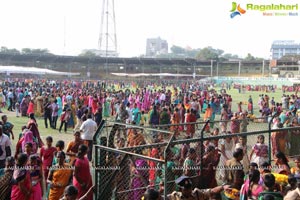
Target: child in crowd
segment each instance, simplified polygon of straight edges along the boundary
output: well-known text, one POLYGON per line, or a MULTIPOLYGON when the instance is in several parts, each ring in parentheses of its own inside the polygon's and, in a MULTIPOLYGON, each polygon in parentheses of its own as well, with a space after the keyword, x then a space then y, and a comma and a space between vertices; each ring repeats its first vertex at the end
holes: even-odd
POLYGON ((235 149, 239 148, 243 150, 244 154, 243 158, 241 162, 243 164, 244 168, 245 175, 247 172, 248 174, 249 168, 250 163, 247 151, 248 147, 247 149, 247 137, 245 137, 239 136, 238 138, 238 142, 235 147, 235 149))
POLYGON ((56 152, 55 151, 52 163, 52 166, 56 164, 57 164, 56 154, 57 152, 62 151, 64 150, 65 146, 65 142, 62 140, 58 140, 55 147, 56 147, 56 152))
MULTIPOLYGON (((219 139, 214 139, 216 140, 206 140, 204 143, 204 147, 207 148, 209 146, 214 146, 217 150, 218 148, 219 139)), ((210 133, 210 136, 218 136, 220 132, 219 129, 220 128, 214 128, 213 132, 210 133)))
POLYGON ((15 154, 14 158, 16 159, 18 155, 18 154, 23 152, 22 148, 22 144, 24 140, 24 133, 29 129, 26 129, 26 126, 22 126, 21 130, 23 131, 20 133, 19 134, 18 140, 16 145, 15 154))
POLYGON ((295 166, 291 168, 291 174, 296 174, 294 175, 298 174, 296 175, 300 174, 300 157, 298 157, 294 160, 295 166))
POLYGON ((143 126, 144 126, 147 120, 147 115, 146 115, 144 110, 141 111, 141 116, 140 125, 143 126))
POLYGON ((85 195, 78 199, 77 197, 78 195, 78 190, 75 186, 71 185, 70 185, 66 187, 64 191, 64 196, 59 200, 82 200, 86 199, 89 194, 93 192, 94 186, 90 187, 88 190, 85 195))
POLYGON ((16 102, 15 106, 16 116, 17 117, 19 117, 20 110, 20 106, 19 102, 16 102))
POLYGON ((265 162, 269 162, 268 153, 268 146, 264 143, 265 139, 264 135, 259 135, 257 138, 257 142, 252 148, 252 150, 250 154, 250 162, 253 162, 258 164, 258 166, 260 166, 265 162))

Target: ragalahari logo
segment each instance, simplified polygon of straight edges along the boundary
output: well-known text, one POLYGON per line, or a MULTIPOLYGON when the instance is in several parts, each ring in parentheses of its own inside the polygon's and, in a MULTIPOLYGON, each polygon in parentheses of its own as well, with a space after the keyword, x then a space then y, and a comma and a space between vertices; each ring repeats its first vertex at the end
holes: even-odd
POLYGON ((243 9, 239 6, 241 5, 239 3, 238 6, 236 2, 232 2, 232 9, 229 11, 231 12, 230 17, 233 18, 238 15, 245 14, 246 12, 247 11, 243 9))

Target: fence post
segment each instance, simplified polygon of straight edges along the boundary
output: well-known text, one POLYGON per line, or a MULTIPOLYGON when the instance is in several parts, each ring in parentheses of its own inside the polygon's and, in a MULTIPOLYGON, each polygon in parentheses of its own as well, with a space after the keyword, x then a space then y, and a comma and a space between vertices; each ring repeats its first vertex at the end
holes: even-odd
MULTIPOLYGON (((99 160, 98 158, 99 156, 99 146, 95 146, 95 157, 93 158, 97 158, 95 160, 95 167, 98 166, 99 166, 99 162, 98 164, 99 160)), ((99 179, 99 172, 95 169, 97 168, 93 169, 96 171, 94 171, 95 181, 95 185, 99 184, 98 183, 99 179)), ((97 186, 95 188, 95 192, 94 196, 96 200, 98 198, 99 188, 97 186)))
POLYGON ((164 169, 165 169, 164 172, 164 199, 167 199, 167 181, 168 183, 167 178, 167 150, 169 147, 174 138, 175 134, 175 132, 174 132, 171 137, 164 151, 164 160, 165 158, 164 169))
POLYGON ((203 165, 203 157, 204 151, 202 147, 203 143, 204 136, 204 132, 206 128, 210 122, 209 118, 205 123, 202 129, 200 134, 201 142, 200 151, 201 155, 199 156, 201 157, 200 164, 201 162, 200 169, 200 174, 202 173, 203 165))
MULTIPOLYGON (((95 157, 96 162, 94 163, 97 163, 95 167, 96 167, 95 170, 97 177, 97 183, 95 184, 97 187, 96 199, 100 199, 101 196, 98 195, 102 192, 102 187, 105 183, 104 178, 105 175, 104 170, 100 170, 100 168, 106 166, 106 157, 107 151, 106 151, 102 149, 101 151, 101 148, 96 146, 97 150, 96 159, 95 157)), ((107 138, 105 137, 101 137, 100 140, 100 145, 106 146, 107 144, 107 138)))
POLYGON ((268 122, 268 126, 269 138, 269 151, 268 149, 269 153, 269 160, 271 163, 271 156, 272 158, 271 150, 272 152, 271 143, 272 145, 271 140, 271 135, 272 131, 271 128, 273 119, 277 116, 277 113, 276 113, 270 118, 272 119, 268 122))
POLYGON ((101 134, 102 131, 104 126, 105 126, 106 121, 105 120, 101 120, 100 124, 97 129, 93 137, 93 144, 96 145, 100 142, 99 141, 98 139, 101 134))

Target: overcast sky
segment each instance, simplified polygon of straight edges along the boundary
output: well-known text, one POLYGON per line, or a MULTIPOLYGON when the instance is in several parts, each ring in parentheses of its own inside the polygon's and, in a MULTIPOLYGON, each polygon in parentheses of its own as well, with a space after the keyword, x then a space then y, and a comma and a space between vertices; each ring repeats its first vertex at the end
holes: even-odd
MULTIPOLYGON (((300 16, 292 17, 264 17, 261 12, 247 10, 246 14, 230 19, 230 13, 232 0, 115 0, 115 7, 118 45, 120 56, 131 57, 145 54, 146 39, 160 37, 169 43, 169 47, 176 45, 184 47, 203 48, 207 46, 222 49, 227 53, 237 54, 243 57, 250 53, 255 56, 269 58, 271 45, 274 40, 300 40, 300 16)), ((5 46, 9 48, 47 48, 53 53, 57 54, 78 55, 82 49, 97 49, 100 30, 102 0, 0 0, 0 46, 5 46)), ((245 8, 247 3, 271 4, 269 3, 300 4, 300 0, 235 0, 245 8)))

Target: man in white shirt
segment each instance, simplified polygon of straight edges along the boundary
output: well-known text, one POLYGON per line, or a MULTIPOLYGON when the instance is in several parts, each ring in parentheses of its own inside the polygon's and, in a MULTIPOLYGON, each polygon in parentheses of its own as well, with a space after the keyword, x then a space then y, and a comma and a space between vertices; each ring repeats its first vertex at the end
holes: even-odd
MULTIPOLYGON (((11 142, 8 136, 4 134, 3 133, 3 128, 1 124, 0 127, 0 170, 4 169, 5 167, 5 162, 7 157, 11 156, 11 142)), ((1 174, 1 170, 0 172, 1 174)))
POLYGON ((81 138, 88 147, 88 152, 87 156, 90 162, 92 159, 92 155, 93 141, 93 137, 97 129, 97 123, 92 119, 92 115, 88 113, 87 120, 83 122, 80 128, 81 134, 81 138))
POLYGON ((127 119, 126 118, 126 123, 129 124, 131 124, 132 116, 132 109, 130 107, 130 103, 128 102, 126 106, 126 111, 127 111, 129 115, 127 119))
POLYGON ((163 90, 160 96, 160 100, 162 104, 165 102, 166 98, 165 92, 163 90))
POLYGON ((31 99, 33 96, 31 88, 28 93, 28 94, 30 97, 31 99))

